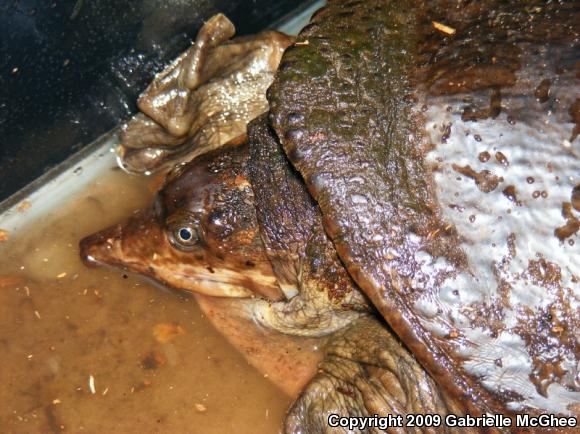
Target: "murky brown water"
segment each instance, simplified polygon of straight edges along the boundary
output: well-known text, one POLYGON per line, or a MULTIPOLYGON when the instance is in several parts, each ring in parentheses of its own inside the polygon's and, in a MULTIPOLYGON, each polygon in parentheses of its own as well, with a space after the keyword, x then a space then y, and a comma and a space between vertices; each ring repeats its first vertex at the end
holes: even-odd
POLYGON ((86 268, 78 258, 77 240, 88 234, 118 221, 149 201, 151 194, 142 179, 112 171, 105 181, 95 182, 82 194, 64 201, 59 209, 17 233, 11 233, 8 240, 0 245, 0 433, 84 432, 89 433, 277 433, 290 399, 248 364, 204 318, 192 297, 158 288, 133 275, 124 275, 120 271, 86 268))

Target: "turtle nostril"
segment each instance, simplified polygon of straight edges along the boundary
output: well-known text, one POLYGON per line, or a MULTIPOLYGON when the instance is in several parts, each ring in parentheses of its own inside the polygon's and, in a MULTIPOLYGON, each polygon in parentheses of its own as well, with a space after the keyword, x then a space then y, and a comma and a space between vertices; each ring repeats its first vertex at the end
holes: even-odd
POLYGON ((95 266, 107 262, 107 259, 110 255, 110 251, 115 241, 119 239, 121 235, 121 229, 119 225, 107 229, 88 236, 82 239, 79 244, 79 254, 84 264, 88 266, 95 266))
POLYGON ((133 259, 140 257, 143 244, 142 240, 153 239, 150 231, 161 227, 154 221, 155 215, 152 207, 134 215, 126 221, 90 235, 82 239, 79 243, 79 251, 80 257, 86 266, 90 266, 103 265, 124 266, 127 261, 127 256, 133 259))
POLYGON ((96 266, 99 262, 97 258, 96 252, 98 244, 98 240, 96 239, 99 234, 95 234, 84 238, 80 241, 79 246, 80 252, 80 256, 84 264, 88 266, 96 266))

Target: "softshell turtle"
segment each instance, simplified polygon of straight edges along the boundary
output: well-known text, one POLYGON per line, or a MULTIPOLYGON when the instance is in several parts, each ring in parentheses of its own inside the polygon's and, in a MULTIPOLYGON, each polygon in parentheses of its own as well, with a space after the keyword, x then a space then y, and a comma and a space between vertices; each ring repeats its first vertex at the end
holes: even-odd
MULTIPOLYGON (((220 320, 233 316, 244 325, 243 333, 269 339, 259 343, 273 356, 257 359, 250 354, 250 362, 266 373, 286 391, 294 396, 314 375, 319 357, 311 357, 308 343, 325 346, 325 360, 318 368, 320 378, 311 382, 288 419, 288 431, 298 432, 308 426, 316 433, 330 414, 349 414, 353 408, 363 407, 365 400, 376 400, 380 414, 400 414, 426 412, 441 414, 461 411, 454 401, 443 396, 424 370, 381 321, 376 318, 366 298, 357 288, 337 256, 333 245, 324 232, 319 208, 308 193, 303 181, 291 167, 264 115, 249 124, 249 143, 232 143, 203 155, 169 173, 165 184, 152 207, 137 214, 128 221, 92 235, 81 241, 81 255, 87 264, 103 263, 126 268, 154 278, 172 287, 196 293, 204 311, 217 309, 220 320), (365 390, 358 397, 348 384, 355 379, 359 388, 368 382, 365 390), (282 340, 284 335, 306 338, 297 344, 282 340), (325 411, 309 415, 308 407, 321 404, 325 411), (231 299, 225 309, 210 298, 231 299), (275 331, 279 337, 250 329, 258 323, 258 329, 275 331), (277 362, 289 350, 291 359, 277 362), (284 376, 275 377, 278 369, 284 369, 284 376), (376 374, 381 378, 375 384, 370 383, 376 374), (313 338, 330 336, 330 342, 313 338), (339 390, 343 399, 336 399, 335 390, 339 390)), ((237 336, 232 343, 246 350, 248 337, 237 336)), ((217 327, 229 334, 232 330, 217 323, 217 327)))
MULTIPOLYGON (((336 432, 327 419, 330 414, 355 416, 420 413, 480 415, 484 413, 580 415, 580 250, 578 246, 580 161, 578 154, 578 6, 574 3, 499 2, 329 1, 285 53, 269 94, 270 114, 250 124, 249 151, 244 144, 212 151, 173 172, 153 208, 127 222, 81 241, 84 260, 125 266, 179 287, 197 291, 218 287, 214 295, 253 297, 246 313, 265 327, 288 334, 331 335, 321 367, 289 412, 285 429, 292 432, 336 432), (373 314, 375 307, 385 322, 373 314)), ((391 431, 454 431, 443 423, 435 428, 405 426, 391 431)))

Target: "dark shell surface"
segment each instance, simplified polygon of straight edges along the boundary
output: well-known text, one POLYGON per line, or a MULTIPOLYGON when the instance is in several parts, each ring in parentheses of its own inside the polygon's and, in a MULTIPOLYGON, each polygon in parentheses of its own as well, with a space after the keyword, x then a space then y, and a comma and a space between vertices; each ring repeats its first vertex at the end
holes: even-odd
POLYGON ((578 3, 472 1, 460 8, 446 2, 370 1, 330 1, 301 33, 295 45, 287 50, 269 94, 270 120, 292 164, 300 172, 322 212, 326 230, 353 279, 363 289, 402 340, 445 391, 463 401, 466 411, 580 413, 580 254, 575 196, 580 174, 579 144, 576 137, 575 98, 579 89, 578 3), (485 153, 496 158, 478 158, 485 153))

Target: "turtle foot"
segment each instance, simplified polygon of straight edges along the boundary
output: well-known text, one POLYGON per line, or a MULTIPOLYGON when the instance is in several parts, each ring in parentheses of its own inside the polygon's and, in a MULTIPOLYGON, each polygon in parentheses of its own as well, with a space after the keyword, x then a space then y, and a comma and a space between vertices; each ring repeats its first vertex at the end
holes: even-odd
MULTIPOLYGON (((344 331, 335 335, 329 344, 325 358, 319 367, 319 371, 290 409, 285 424, 285 433, 329 433, 352 432, 345 428, 329 426, 329 416, 334 415, 349 417, 396 416, 401 415, 404 424, 406 415, 421 413, 437 414, 443 417, 450 412, 459 413, 453 402, 443 395, 432 379, 408 351, 382 322, 372 317, 365 317, 356 321, 344 331)), ((406 427, 387 430, 389 432, 430 432, 429 429, 414 429, 406 427)), ((366 433, 385 432, 377 426, 353 431, 366 433)), ((443 432, 437 428, 431 432, 443 432)))

